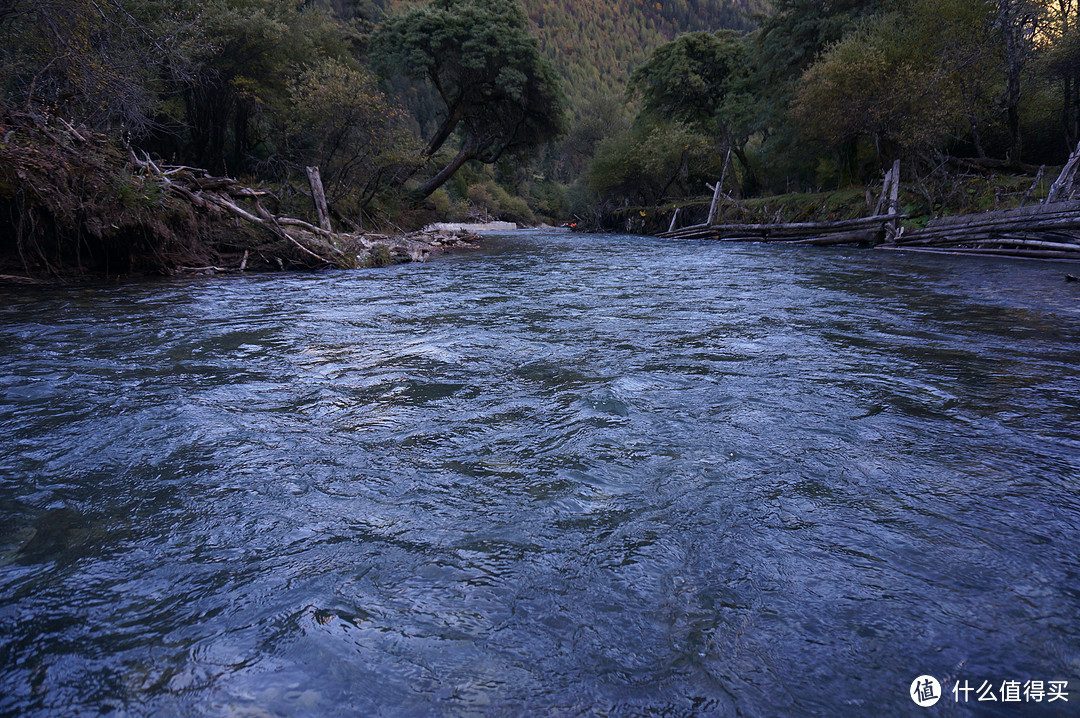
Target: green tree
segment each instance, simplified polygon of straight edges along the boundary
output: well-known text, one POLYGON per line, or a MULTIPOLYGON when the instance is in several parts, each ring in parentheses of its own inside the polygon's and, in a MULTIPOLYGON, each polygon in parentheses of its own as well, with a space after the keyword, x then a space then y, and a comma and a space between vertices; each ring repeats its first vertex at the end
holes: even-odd
POLYGON ((752 77, 747 84, 747 104, 755 109, 745 116, 758 140, 762 183, 777 191, 787 191, 790 186, 812 181, 820 147, 808 146, 791 120, 790 108, 802 75, 828 47, 841 40, 859 19, 875 15, 894 0, 777 0, 773 6, 773 12, 761 20, 761 28, 750 41, 752 77))
POLYGON ((642 206, 656 205, 666 198, 699 192, 707 178, 717 176, 721 169, 711 138, 684 123, 660 120, 653 122, 637 122, 628 131, 609 137, 600 143, 588 173, 589 184, 594 193, 610 201, 632 202, 642 206))
POLYGON ((287 109, 289 83, 307 66, 314 66, 327 56, 351 62, 351 50, 346 29, 322 8, 304 7, 295 0, 214 0, 201 6, 196 22, 186 26, 189 65, 175 82, 184 106, 182 121, 188 130, 181 156, 202 166, 240 171, 250 169, 250 160, 258 149, 264 154, 273 148, 266 116, 287 109))
POLYGON ((1011 142, 1008 152, 1009 163, 1019 166, 1021 161, 1022 137, 1020 113, 1023 77, 1026 67, 1035 54, 1035 37, 1040 28, 1042 17, 1047 8, 1040 0, 994 0, 990 4, 994 11, 993 26, 1001 54, 1005 80, 1004 91, 1001 96, 1001 103, 1004 109, 1005 119, 1011 142))
POLYGON ((508 155, 530 153, 560 134, 563 128, 564 104, 562 88, 550 63, 542 58, 536 39, 529 34, 525 14, 517 0, 435 0, 427 4, 413 7, 383 24, 373 39, 372 50, 384 69, 395 68, 414 78, 429 83, 443 104, 441 122, 428 141, 426 155, 431 159, 456 131, 461 137, 461 147, 454 158, 418 189, 417 198, 424 198, 447 181, 464 163, 473 160, 491 164, 508 155))
POLYGON ((353 67, 339 60, 328 58, 302 73, 289 84, 290 107, 286 115, 290 159, 301 165, 316 165, 320 167, 330 204, 339 203, 339 211, 362 212, 380 192, 396 184, 396 180, 410 171, 417 160, 421 149, 413 134, 406 130, 404 110, 392 103, 378 87, 375 77, 365 69, 353 67))
POLYGON ((183 10, 167 0, 6 0, 0 3, 0 81, 6 100, 17 102, 25 107, 46 107, 71 120, 101 127, 120 122, 134 135, 147 131, 163 88, 157 68, 177 58, 179 41, 173 36, 157 32, 167 14, 183 14, 183 10))
POLYGON ((802 75, 793 110, 794 117, 808 133, 835 146, 849 144, 861 136, 872 139, 884 167, 900 154, 910 156, 941 148, 948 138, 959 135, 993 114, 992 89, 998 64, 990 28, 989 6, 978 0, 920 0, 901 12, 891 12, 864 19, 802 75))
POLYGON ((1080 14, 1075 0, 1057 0, 1047 3, 1046 18, 1041 35, 1043 41, 1040 72, 1058 86, 1062 99, 1060 123, 1065 135, 1065 145, 1072 149, 1080 139, 1080 14))
POLYGON ((704 134, 718 136, 724 147, 732 150, 747 174, 752 176, 752 168, 744 150, 750 134, 743 115, 744 96, 739 92, 749 74, 747 50, 743 40, 730 30, 713 33, 699 32, 686 34, 656 49, 645 63, 630 77, 630 92, 641 96, 644 109, 672 121, 685 123, 704 134))

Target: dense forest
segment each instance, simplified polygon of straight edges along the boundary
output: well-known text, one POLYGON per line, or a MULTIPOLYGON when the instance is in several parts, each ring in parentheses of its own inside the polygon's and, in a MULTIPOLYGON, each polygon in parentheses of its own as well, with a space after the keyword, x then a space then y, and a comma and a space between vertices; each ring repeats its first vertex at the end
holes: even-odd
POLYGON ((1061 163, 1080 137, 1080 29, 1074 0, 779 0, 768 8, 762 0, 594 3, 547 0, 210 0, 5 0, 0 6, 0 213, 0 254, 49 256, 55 264, 113 241, 127 247, 205 228, 177 204, 165 181, 139 170, 159 164, 199 168, 260 187, 275 211, 311 212, 304 167, 320 167, 334 221, 359 229, 417 226, 433 219, 506 219, 525 223, 575 220, 589 225, 654 229, 675 206, 693 210, 708 183, 719 182, 736 215, 749 197, 873 185, 894 159, 903 159, 906 199, 925 215, 970 205, 973 178, 1000 194, 1008 178, 1036 174, 1041 165, 1061 163), (75 152, 71 137, 94 141, 75 152))
MULTIPOLYGON (((689 33, 657 49, 631 76, 631 97, 639 102, 630 125, 600 142, 588 168, 589 187, 596 205, 656 215, 703 191, 706 183, 723 178, 725 195, 734 198, 863 187, 876 183, 895 159, 902 159, 908 213, 922 216, 979 209, 1029 187, 1043 164, 1061 164, 1078 141, 1080 50, 1076 5, 1070 0, 847 0, 825 3, 814 0, 779 0, 753 33, 689 33)), ((750 208, 734 201, 729 208, 735 217, 746 216, 750 208)))
POLYGON ((650 51, 686 32, 732 29, 745 32, 752 29, 753 15, 766 9, 763 0, 677 0, 666 2, 614 2, 607 0, 588 3, 570 1, 525 0, 524 5, 546 56, 553 62, 566 84, 572 107, 583 107, 594 97, 622 95, 631 72, 645 60, 650 51))

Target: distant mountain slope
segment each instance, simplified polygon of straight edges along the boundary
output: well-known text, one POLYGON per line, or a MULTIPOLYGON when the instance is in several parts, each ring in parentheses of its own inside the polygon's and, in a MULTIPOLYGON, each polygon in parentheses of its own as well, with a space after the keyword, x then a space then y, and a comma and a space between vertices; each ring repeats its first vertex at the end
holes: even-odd
POLYGON ((572 106, 579 107, 590 98, 624 91, 627 78, 648 56, 653 49, 683 33, 702 30, 713 31, 721 29, 750 30, 753 25, 752 15, 766 10, 767 0, 583 0, 522 0, 545 53, 554 63, 565 79, 572 106))
MULTIPOLYGON (((621 96, 630 73, 645 60, 653 49, 683 33, 702 30, 713 31, 721 29, 748 30, 752 28, 754 14, 765 11, 769 0, 522 0, 545 54, 554 64, 564 78, 572 107, 579 108, 592 98, 613 94, 621 96)), ((392 11, 404 5, 416 4, 416 0, 359 0, 359 5, 369 8, 364 14, 373 18, 387 10, 392 11)), ((350 0, 330 0, 333 5, 350 4, 350 0)))

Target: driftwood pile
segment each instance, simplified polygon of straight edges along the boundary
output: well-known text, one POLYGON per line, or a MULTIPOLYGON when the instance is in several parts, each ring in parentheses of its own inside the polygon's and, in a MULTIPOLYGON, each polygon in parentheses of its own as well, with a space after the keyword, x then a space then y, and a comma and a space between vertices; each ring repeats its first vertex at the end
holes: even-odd
POLYGON ((701 224, 674 230, 674 217, 670 231, 657 235, 662 238, 692 239, 705 238, 725 241, 778 242, 819 245, 855 244, 872 246, 895 239, 899 220, 905 217, 899 210, 899 161, 886 175, 881 195, 873 216, 826 222, 713 224, 713 219, 716 215, 717 204, 722 195, 719 182, 715 187, 708 220, 701 224))
POLYGON ((349 268, 417 261, 451 248, 475 246, 476 235, 463 232, 424 232, 401 236, 374 234, 352 226, 353 232, 333 232, 317 168, 308 168, 319 225, 270 211, 282 206, 269 190, 244 186, 231 177, 213 176, 203 169, 162 163, 143 153, 137 154, 105 134, 74 126, 58 116, 17 109, 0 102, 0 218, 0 282, 27 282, 87 275, 132 276, 151 274, 200 274, 287 269, 349 268))
MULTIPOLYGON (((932 219, 924 228, 908 229, 899 227, 899 220, 907 218, 899 210, 899 162, 887 173, 881 196, 873 217, 827 222, 752 224, 715 224, 711 222, 678 229, 672 228, 659 236, 665 238, 708 238, 726 241, 781 241, 793 244, 831 245, 838 244, 857 244, 873 246, 879 249, 1080 261, 1080 199, 1076 199, 1075 175, 1080 164, 1080 145, 1078 145, 1042 203, 1030 207, 932 219)), ((721 192, 716 186, 709 218, 714 217, 721 192)))
MULTIPOLYGON (((264 230, 273 238, 290 244, 316 266, 351 269, 367 266, 426 260, 429 256, 451 248, 475 247, 478 236, 467 232, 418 232, 397 236, 359 232, 343 233, 332 230, 318 168, 307 168, 320 227, 299 219, 273 215, 263 206, 261 199, 270 195, 269 191, 243 186, 233 178, 212 176, 204 170, 183 166, 159 165, 146 154, 141 159, 132 152, 131 161, 142 171, 157 181, 167 190, 202 211, 220 215, 229 215, 264 230)), ((246 249, 236 266, 176 267, 176 273, 224 273, 245 271, 251 253, 246 249)))
POLYGON ((875 244, 885 241, 891 229, 904 215, 893 213, 868 217, 828 222, 741 224, 698 225, 660 234, 661 238, 706 238, 724 241, 783 242, 794 244, 828 245, 843 244, 875 244))
POLYGON ((883 244, 878 249, 886 249, 959 254, 991 255, 1049 259, 1069 259, 1080 261, 1080 200, 1071 200, 1015 209, 932 219, 925 228, 905 231, 892 242, 883 244))
POLYGON ((1078 146, 1049 190, 1048 196, 1042 204, 1014 209, 932 219, 925 228, 904 231, 878 248, 882 249, 976 255, 1003 256, 1040 259, 1080 261, 1080 200, 1073 199, 1075 174, 1080 163, 1080 144, 1078 146))

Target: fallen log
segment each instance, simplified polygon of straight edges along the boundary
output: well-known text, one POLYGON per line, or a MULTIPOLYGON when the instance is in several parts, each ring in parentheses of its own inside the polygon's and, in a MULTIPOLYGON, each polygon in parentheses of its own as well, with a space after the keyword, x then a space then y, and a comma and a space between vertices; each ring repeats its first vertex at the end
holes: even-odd
POLYGON ((954 255, 977 255, 1064 260, 1076 262, 1080 261, 1080 255, 1073 252, 1058 252, 1047 250, 1002 249, 947 247, 913 247, 890 245, 880 245, 874 249, 889 251, 901 251, 923 253, 954 255))
POLYGON ((821 236, 798 239, 788 240, 787 244, 803 244, 824 246, 832 245, 858 243, 863 244, 869 244, 874 243, 882 239, 882 233, 875 231, 863 231, 853 231, 821 236))
POLYGON ((237 185, 238 181, 234 179, 226 177, 206 177, 202 178, 196 178, 194 181, 198 188, 204 190, 215 190, 237 185))
POLYGON ((994 222, 1000 220, 1004 220, 1035 217, 1054 219, 1080 215, 1080 201, 1047 203, 1006 210, 989 211, 976 214, 956 215, 933 218, 926 227, 941 227, 970 224, 978 222, 994 222))
POLYGON ((966 244, 985 243, 1013 243, 1036 242, 1053 244, 1062 247, 1075 248, 1080 251, 1080 236, 1062 236, 1057 234, 1033 232, 1015 233, 1005 233, 988 232, 943 238, 920 238, 909 241, 901 242, 902 246, 958 246, 966 244))
POLYGON ((904 241, 909 242, 917 240, 928 240, 940 238, 957 238, 970 235, 985 234, 991 232, 999 233, 1020 232, 1051 232, 1061 230, 1075 230, 1080 231, 1080 216, 1042 221, 1036 219, 1024 221, 983 222, 966 226, 958 225, 946 228, 938 227, 928 227, 923 229, 911 230, 904 236, 904 241))
POLYGON ((657 235, 662 238, 689 238, 711 233, 722 235, 726 233, 753 234, 765 239, 772 237, 794 237, 817 233, 829 233, 878 225, 884 225, 892 221, 907 218, 906 214, 891 213, 884 215, 825 222, 772 223, 757 223, 706 225, 695 225, 671 232, 657 235))
POLYGON ((1031 239, 998 239, 981 239, 970 242, 970 244, 985 245, 993 244, 1056 250, 1080 253, 1080 244, 1076 244, 1053 242, 1031 239))

